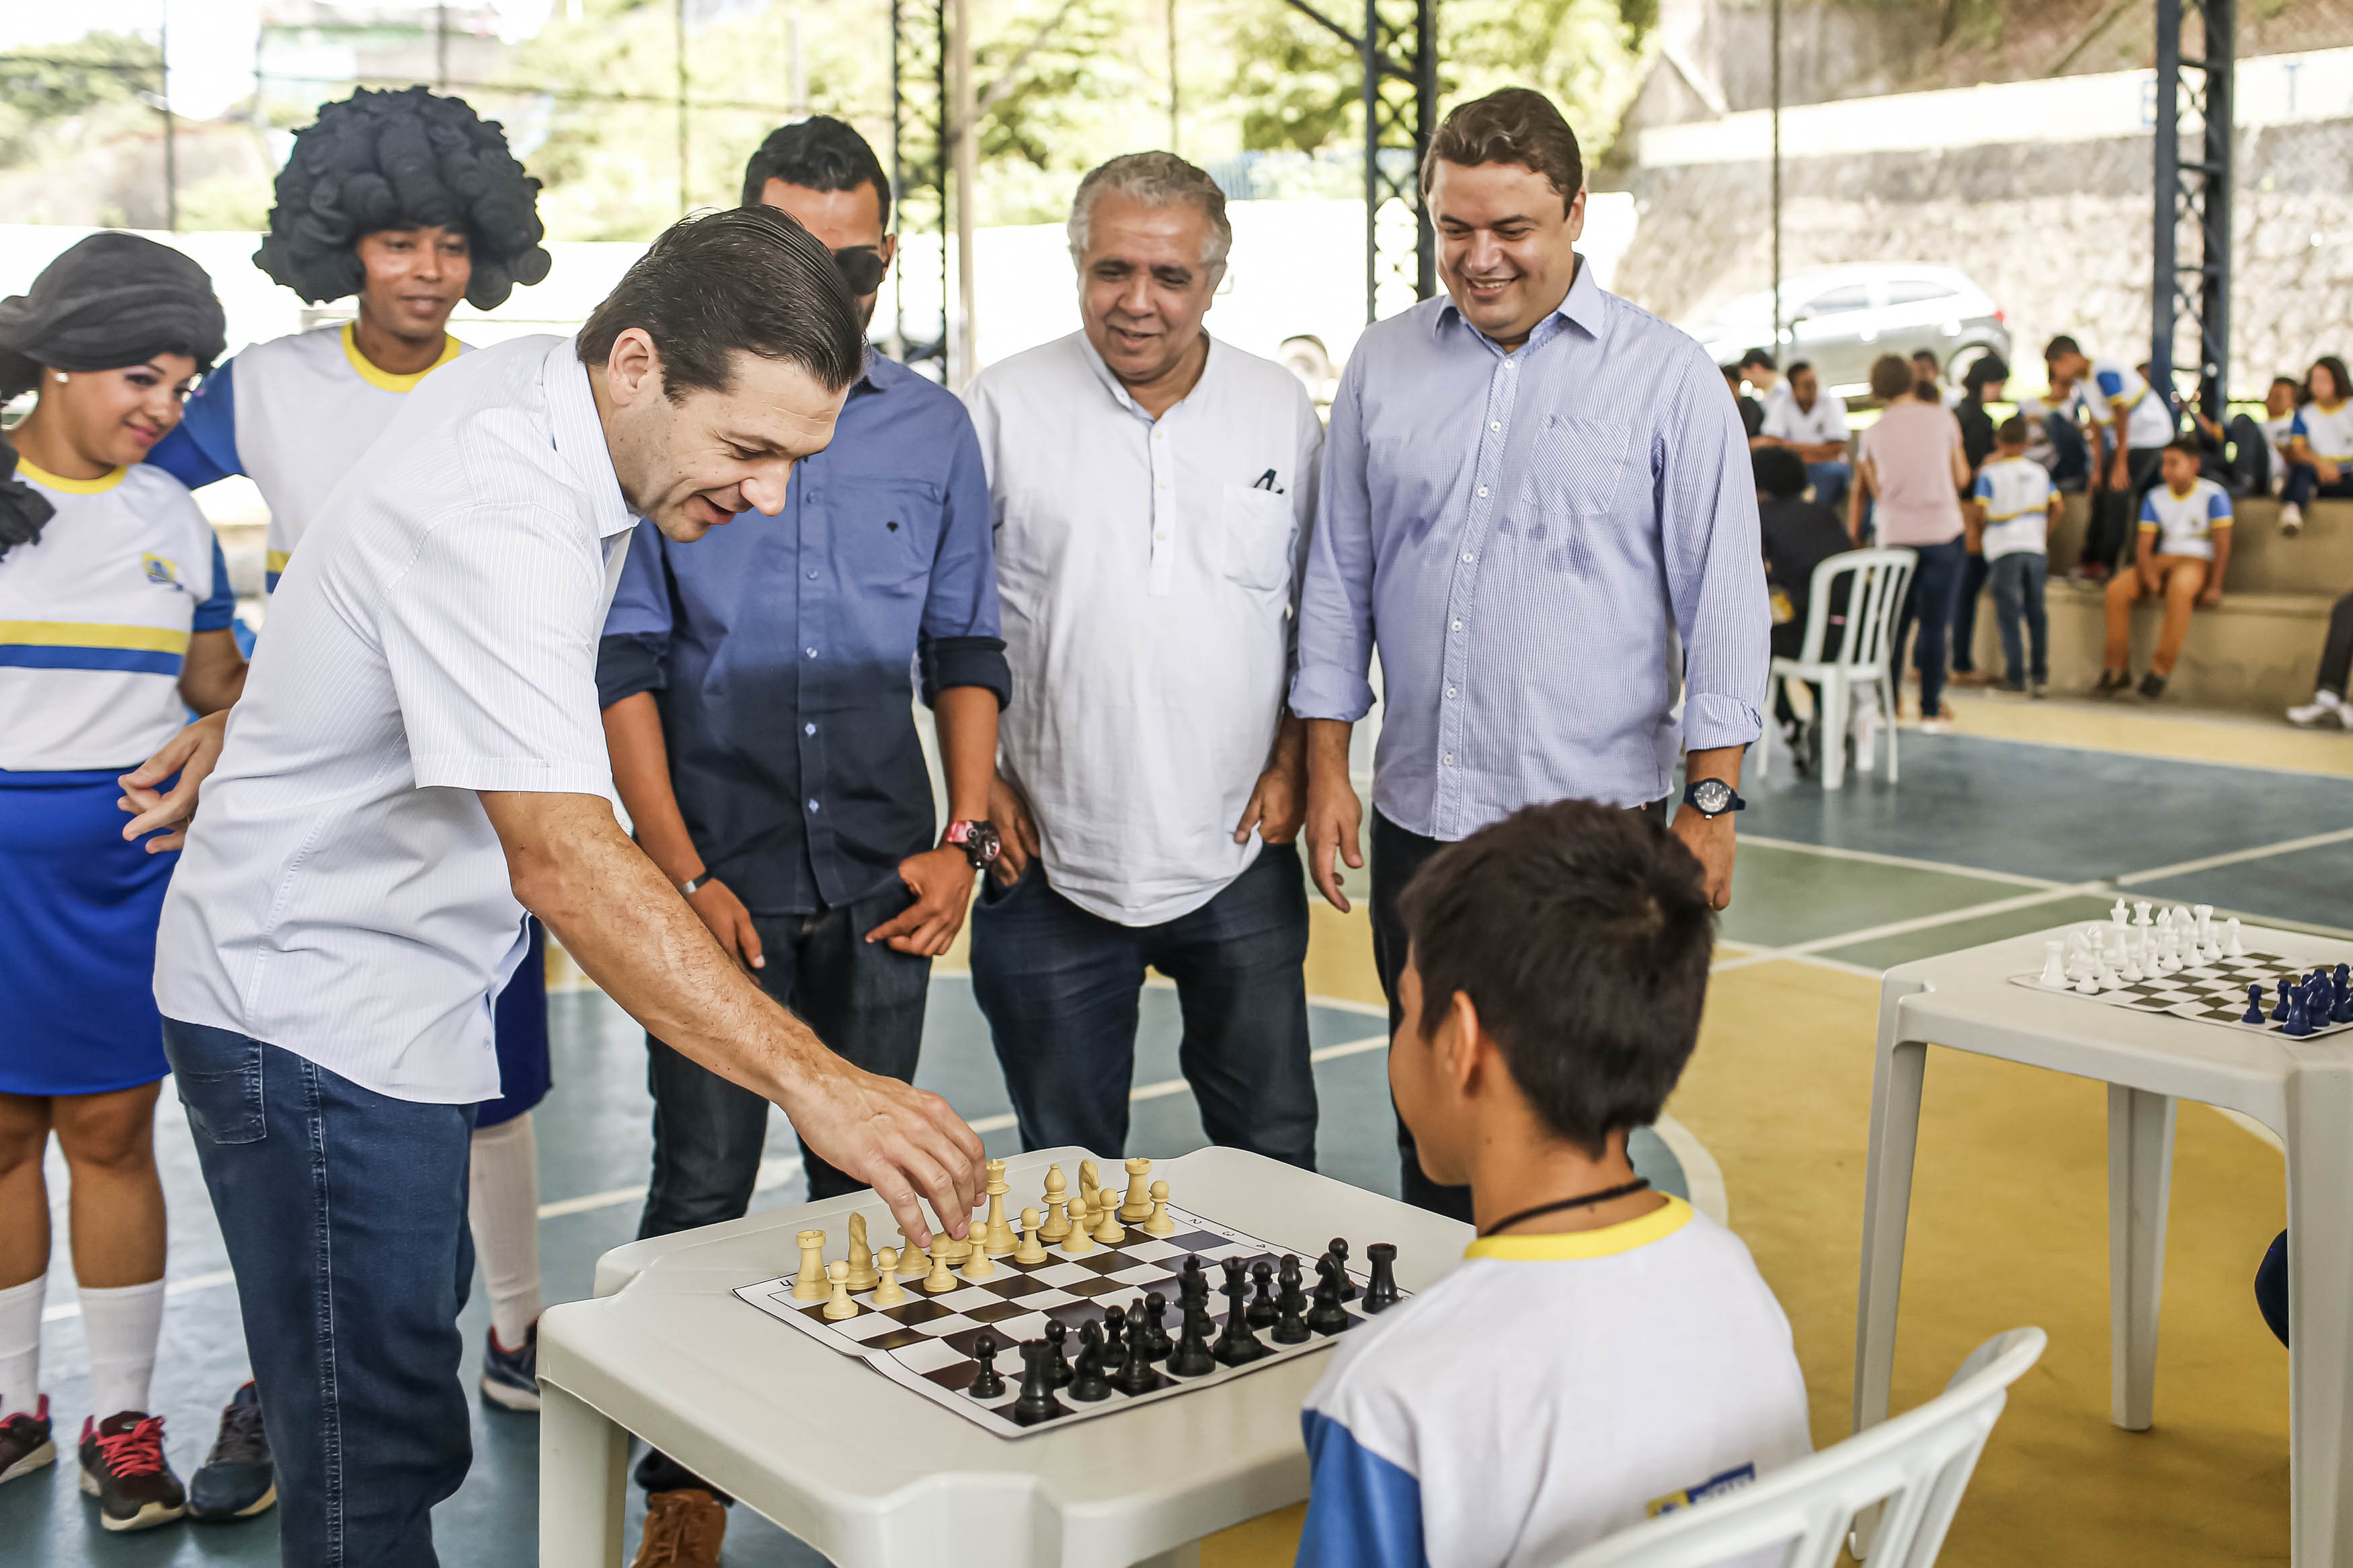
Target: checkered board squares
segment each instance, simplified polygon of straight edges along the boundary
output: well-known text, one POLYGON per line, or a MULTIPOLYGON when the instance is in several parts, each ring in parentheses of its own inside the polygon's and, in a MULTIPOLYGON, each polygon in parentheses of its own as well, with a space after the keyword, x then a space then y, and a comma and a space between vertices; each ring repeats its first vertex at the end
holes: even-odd
MULTIPOLYGON (((1212 1285, 1211 1310, 1223 1325, 1222 1260, 1279 1262, 1285 1249, 1170 1205, 1166 1212, 1178 1229, 1165 1238, 1128 1228, 1123 1240, 1072 1256, 1050 1247, 1046 1262, 1026 1266, 999 1256, 992 1278, 934 1296, 922 1292, 919 1280, 904 1280, 905 1302, 878 1310, 868 1292, 853 1295, 856 1315, 830 1322, 822 1318, 824 1300, 795 1300, 790 1275, 739 1288, 737 1297, 1003 1438, 1016 1438, 1215 1384, 1317 1350, 1336 1336, 1317 1334, 1296 1345, 1277 1344, 1264 1329, 1256 1334, 1270 1353, 1254 1362, 1187 1379, 1159 1370, 1153 1392, 1131 1395, 1116 1389, 1102 1403, 1083 1404, 1057 1392, 1064 1413, 1035 1426, 1018 1426, 1009 1416, 1022 1381, 1018 1343, 1044 1337, 1049 1323, 1060 1321, 1070 1331, 1065 1351, 1075 1361, 1080 1324, 1103 1320, 1110 1306, 1137 1311, 1146 1293, 1157 1292, 1166 1304, 1163 1325, 1173 1340, 1181 1327, 1176 1307, 1179 1273, 1187 1256, 1198 1256, 1212 1285), (994 1334, 1000 1347, 993 1365, 1006 1384, 1003 1395, 983 1403, 966 1393, 978 1372, 972 1347, 984 1330, 994 1334)), ((1366 1277, 1352 1273, 1361 1294, 1346 1305, 1351 1328, 1362 1323, 1361 1293, 1366 1277)), ((1312 1280, 1314 1258, 1302 1254, 1303 1269, 1312 1280)), ((890 1225, 888 1216, 869 1215, 870 1225, 890 1225)))
MULTIPOLYGON (((2094 994, 2048 989, 2040 984, 2039 973, 2011 975, 2011 983, 2053 995, 2222 1025, 2251 1033, 2284 1031, 2284 1022, 2270 1016, 2276 1007, 2281 980, 2301 982, 2311 966, 2274 952, 2250 951, 2242 957, 2200 964, 2094 994), (2248 985, 2262 984, 2263 1022, 2261 1026, 2241 1022, 2248 1007, 2248 985)), ((2316 1022, 2308 1038, 2346 1032, 2353 1024, 2316 1022)))

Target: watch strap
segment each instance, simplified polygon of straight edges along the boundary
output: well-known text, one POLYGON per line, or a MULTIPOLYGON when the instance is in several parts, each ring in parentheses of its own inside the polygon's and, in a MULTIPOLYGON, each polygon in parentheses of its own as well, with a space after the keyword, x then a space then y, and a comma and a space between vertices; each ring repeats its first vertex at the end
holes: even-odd
POLYGON ((678 889, 682 896, 690 897, 712 880, 711 875, 706 868, 705 871, 677 884, 678 889))

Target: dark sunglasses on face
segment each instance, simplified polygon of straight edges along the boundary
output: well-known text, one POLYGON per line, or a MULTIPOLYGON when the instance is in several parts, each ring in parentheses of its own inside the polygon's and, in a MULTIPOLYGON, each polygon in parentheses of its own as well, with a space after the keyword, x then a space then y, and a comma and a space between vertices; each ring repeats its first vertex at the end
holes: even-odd
POLYGON ((848 288, 853 295, 861 296, 874 292, 879 289, 886 271, 886 264, 877 246, 849 247, 834 249, 831 253, 848 288))

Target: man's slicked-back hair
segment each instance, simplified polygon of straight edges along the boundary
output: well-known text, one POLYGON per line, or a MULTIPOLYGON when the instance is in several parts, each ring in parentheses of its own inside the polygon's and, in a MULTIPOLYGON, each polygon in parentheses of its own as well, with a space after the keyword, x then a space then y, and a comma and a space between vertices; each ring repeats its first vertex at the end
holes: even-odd
POLYGON ((665 394, 675 403, 695 389, 724 392, 730 384, 732 356, 739 351, 798 365, 830 392, 846 390, 863 371, 864 344, 860 313, 830 253, 794 219, 775 208, 756 205, 684 217, 659 235, 583 326, 577 338, 579 358, 592 368, 605 363, 618 335, 633 327, 646 331, 660 356, 665 394))
POLYGON ((816 115, 772 131, 745 163, 741 202, 747 206, 761 204, 767 183, 772 179, 798 187, 823 192, 848 192, 868 184, 875 187, 885 229, 891 226, 892 184, 870 142, 849 124, 832 116, 816 115))
POLYGON ((1443 162, 1468 168, 1486 163, 1517 164, 1543 175, 1567 204, 1572 202, 1585 183, 1581 152, 1574 132, 1549 98, 1533 89, 1504 88, 1457 106, 1448 113, 1430 146, 1419 171, 1420 188, 1426 195, 1431 188, 1437 163, 1443 162))
POLYGON ((1224 267, 1230 250, 1232 235, 1223 191, 1207 172, 1170 152, 1155 151, 1117 156, 1093 168, 1082 178, 1075 193, 1066 230, 1072 262, 1081 263, 1091 241, 1092 220, 1095 205, 1105 191, 1115 191, 1150 208, 1186 203, 1198 207, 1208 220, 1201 265, 1209 270, 1224 267))
POLYGON ((1459 993, 1468 996, 1521 1091, 1557 1136, 1598 1157, 1610 1134, 1654 1122, 1694 1048, 1715 930, 1698 861, 1680 840, 1647 815, 1570 800, 1525 809, 1436 853, 1405 889, 1399 904, 1422 990, 1421 1029, 1435 1032, 1459 993))

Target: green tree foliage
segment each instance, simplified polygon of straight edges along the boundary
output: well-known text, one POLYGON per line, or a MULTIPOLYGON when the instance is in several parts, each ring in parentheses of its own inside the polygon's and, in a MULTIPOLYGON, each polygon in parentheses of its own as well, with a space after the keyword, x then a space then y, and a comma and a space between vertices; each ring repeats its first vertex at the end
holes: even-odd
POLYGON ((155 43, 124 34, 93 33, 71 42, 0 52, 0 168, 29 165, 134 129, 153 129, 157 116, 142 93, 155 93, 161 83, 162 58, 155 43))

